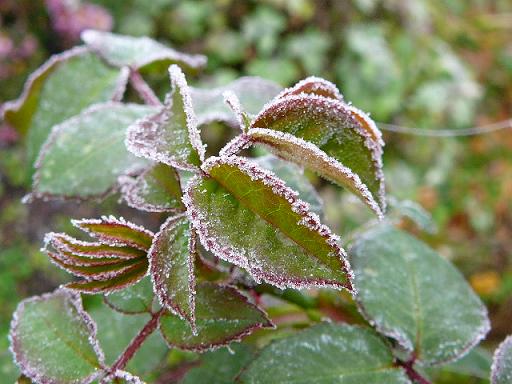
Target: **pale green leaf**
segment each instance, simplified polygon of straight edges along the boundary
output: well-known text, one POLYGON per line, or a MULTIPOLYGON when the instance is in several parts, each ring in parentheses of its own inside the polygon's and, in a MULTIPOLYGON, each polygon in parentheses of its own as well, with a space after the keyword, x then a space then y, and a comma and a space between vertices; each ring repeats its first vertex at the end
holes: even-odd
POLYGON ((492 384, 510 384, 512 381, 512 336, 508 336, 500 345, 495 352, 491 372, 491 380, 492 384))
POLYGON ((308 383, 325 384, 406 384, 410 382, 402 369, 396 367, 389 346, 373 332, 368 329, 353 326, 323 323, 307 329, 292 336, 275 341, 261 351, 254 361, 244 370, 239 378, 239 383, 250 384, 270 384, 274 383, 299 384, 308 383))
POLYGON ((139 282, 120 291, 104 296, 104 299, 107 305, 119 312, 126 314, 136 314, 140 313, 151 312, 153 305, 154 294, 153 293, 153 286, 149 277, 145 277, 139 282))
POLYGON ((93 106, 78 115, 65 121, 54 128, 44 146, 36 165, 37 170, 34 176, 34 197, 54 197, 67 198, 71 197, 86 198, 106 195, 115 186, 120 175, 145 165, 145 162, 131 155, 125 148, 124 141, 127 127, 136 120, 153 112, 155 108, 134 104, 106 103, 93 106))
POLYGON ((364 315, 382 333, 398 341, 403 348, 414 354, 419 362, 429 365, 443 363, 459 358, 472 348, 485 336, 489 329, 489 322, 486 309, 480 300, 460 274, 453 266, 425 244, 406 233, 384 224, 367 231, 356 240, 350 251, 351 262, 355 275, 354 285, 358 293, 356 298, 364 315))

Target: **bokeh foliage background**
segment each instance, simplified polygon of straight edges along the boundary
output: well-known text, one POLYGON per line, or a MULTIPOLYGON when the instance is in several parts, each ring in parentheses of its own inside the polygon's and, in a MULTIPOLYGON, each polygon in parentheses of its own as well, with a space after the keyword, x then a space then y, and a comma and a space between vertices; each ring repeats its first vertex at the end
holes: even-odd
MULTIPOLYGON (((493 328, 485 344, 490 350, 512 330, 512 129, 469 137, 437 138, 422 136, 422 129, 460 129, 510 118, 512 111, 512 2, 508 0, 407 0, 210 0, 94 0, 1 0, 0 5, 0 102, 18 97, 28 74, 53 54, 78 44, 80 31, 86 27, 103 29, 136 36, 148 35, 186 52, 206 54, 209 60, 205 71, 190 80, 196 84, 222 84, 241 75, 260 75, 287 86, 308 75, 318 75, 336 83, 347 100, 371 114, 374 120, 417 128, 414 135, 385 132, 385 171, 388 193, 399 200, 415 200, 432 215, 437 231, 417 233, 442 254, 457 264, 489 308, 493 328)), ((118 211, 115 196, 102 203, 81 204, 64 202, 22 204, 20 199, 30 189, 24 174, 24 142, 15 130, 0 122, 0 316, 0 376, 10 377, 13 371, 5 337, 12 312, 20 298, 50 290, 69 277, 54 268, 39 250, 44 232, 70 230, 68 217, 92 216, 118 211)), ((371 217, 354 199, 312 177, 325 200, 327 220, 338 233, 347 233, 371 217)), ((213 153, 233 134, 223 125, 212 125, 203 132, 213 153)), ((442 372, 436 382, 486 382, 454 373, 442 372)), ((147 78, 163 94, 169 89, 164 73, 147 78)), ((135 215, 133 210, 123 209, 125 216, 135 215)), ((417 230, 405 220, 401 225, 417 230)), ((157 225, 159 217, 148 219, 157 225)))

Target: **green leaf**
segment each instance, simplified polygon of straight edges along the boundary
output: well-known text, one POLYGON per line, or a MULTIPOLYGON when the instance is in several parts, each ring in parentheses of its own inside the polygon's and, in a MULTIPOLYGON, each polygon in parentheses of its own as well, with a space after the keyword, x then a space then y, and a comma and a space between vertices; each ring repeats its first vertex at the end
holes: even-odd
POLYGON ((205 65, 207 60, 205 56, 201 55, 192 55, 183 53, 175 50, 146 37, 134 37, 93 30, 87 30, 82 33, 81 38, 91 49, 97 53, 112 65, 120 67, 128 67, 136 69, 144 68, 156 63, 161 67, 167 67, 171 64, 179 64, 194 69, 200 68, 205 65))
POLYGON ((24 374, 36 382, 55 383, 89 383, 102 372, 103 364, 103 354, 96 340, 96 324, 83 309, 79 296, 61 288, 53 293, 27 299, 21 302, 14 314, 10 332, 11 346, 16 362, 24 374))
POLYGON ((120 291, 112 293, 104 297, 104 301, 108 306, 117 311, 126 314, 136 314, 148 312, 152 310, 154 294, 153 293, 153 286, 149 277, 146 277, 137 283, 120 291))
POLYGON ((343 97, 336 86, 332 83, 322 78, 311 76, 304 79, 295 84, 293 87, 284 90, 275 98, 282 98, 293 95, 307 94, 316 95, 339 100, 343 102, 343 97))
POLYGON ((96 105, 69 119, 55 127, 44 145, 36 165, 37 170, 34 176, 34 189, 33 196, 38 197, 52 197, 67 198, 71 197, 86 198, 105 195, 113 189, 119 176, 138 167, 144 166, 145 162, 131 155, 125 148, 124 140, 127 127, 136 120, 154 111, 152 107, 132 104, 107 103, 96 105))
POLYGON ((297 384, 301 383, 330 384, 334 383, 347 384, 388 384, 410 383, 402 369, 395 367, 393 357, 389 348, 377 335, 368 329, 354 326, 322 323, 307 329, 292 336, 277 341, 264 348, 242 373, 239 378, 239 383, 250 384, 263 384, 278 383, 297 384))
MULTIPOLYGON (((103 348, 105 355, 105 363, 111 365, 125 349, 136 335, 141 331, 146 324, 151 319, 151 314, 135 314, 127 316, 112 309, 105 305, 97 305, 87 310, 98 325, 97 337, 103 348)), ((153 332, 144 342, 141 347, 130 361, 125 369, 130 372, 145 379, 153 372, 162 361, 167 353, 168 349, 159 332, 153 332)))
POLYGON ((427 371, 434 374, 448 372, 451 374, 455 373, 456 374, 488 380, 491 372, 492 356, 487 350, 481 347, 477 346, 460 359, 456 361, 437 367, 430 367, 427 371))
POLYGON ((233 124, 236 123, 233 114, 224 101, 223 96, 225 92, 233 92, 238 98, 243 109, 250 114, 256 115, 265 104, 280 92, 282 88, 277 84, 271 81, 257 77, 242 77, 226 85, 215 88, 202 88, 190 87, 193 108, 197 116, 199 126, 213 121, 222 121, 233 124))
POLYGON ((245 344, 235 344, 230 346, 231 352, 226 348, 211 352, 206 353, 201 356, 200 365, 189 370, 183 379, 179 384, 201 384, 205 383, 212 384, 232 384, 241 369, 253 359, 254 355, 252 348, 245 344))
POLYGON ((508 336, 500 345, 497 349, 494 354, 493 362, 491 370, 491 384, 508 384, 512 382, 512 336, 508 336))
POLYGON ((318 286, 336 288, 350 288, 349 274, 344 251, 337 243, 337 239, 326 226, 320 223, 318 216, 310 212, 307 204, 297 198, 297 193, 287 188, 283 181, 249 161, 235 156, 220 158, 210 158, 203 166, 203 170, 207 176, 198 176, 189 182, 184 198, 188 213, 204 247, 223 259, 244 268, 258 281, 263 280, 278 287, 307 288, 318 286))
POLYGON ((266 155, 252 159, 252 160, 262 168, 270 170, 278 177, 285 182, 287 186, 299 194, 299 198, 309 204, 311 211, 322 217, 323 215, 323 203, 320 196, 304 174, 304 172, 302 168, 292 163, 284 161, 273 155, 266 155))
POLYGON ((400 219, 406 218, 411 221, 420 229, 430 233, 435 233, 437 229, 430 213, 423 208, 420 204, 410 200, 398 200, 392 197, 389 198, 390 213, 388 217, 396 216, 400 219))
POLYGON ((121 98, 125 88, 128 72, 106 66, 100 59, 83 47, 79 47, 53 56, 35 72, 30 76, 25 85, 23 93, 19 99, 6 105, 4 109, 4 120, 23 133, 28 132, 27 143, 28 159, 30 166, 34 163, 41 147, 50 133, 53 126, 77 114, 82 110, 92 104, 121 98))
POLYGON ((151 212, 176 212, 184 209, 181 199, 181 187, 178 174, 175 169, 164 164, 158 164, 146 170, 141 174, 135 178, 127 176, 121 177, 119 181, 121 185, 121 192, 124 199, 128 205, 136 209, 151 212))
POLYGON ((234 288, 205 282, 197 285, 196 308, 196 335, 192 332, 191 328, 187 322, 169 313, 161 317, 159 326, 162 334, 170 348, 176 348, 201 352, 201 351, 212 350, 228 344, 233 341, 238 341, 256 329, 266 327, 272 327, 272 324, 265 314, 255 306, 247 301, 247 299, 234 288))
POLYGON ((126 144, 128 149, 137 156, 146 158, 184 170, 195 170, 204 159, 205 148, 199 135, 197 119, 192 106, 190 91, 183 73, 178 66, 172 65, 169 70, 173 91, 167 98, 165 104, 159 112, 138 121, 128 129, 126 144))
POLYGON ((187 218, 183 217, 171 217, 161 226, 160 230, 156 235, 148 255, 150 266, 150 271, 155 292, 163 306, 190 323, 191 327, 195 330, 195 286, 194 263, 196 252, 195 234, 192 233, 190 224, 187 218))
POLYGON ((285 159, 310 168, 327 179, 350 190, 365 202, 377 215, 382 216, 385 209, 384 182, 382 171, 382 142, 379 131, 371 120, 359 110, 347 105, 337 98, 327 97, 307 93, 293 94, 295 88, 300 90, 303 86, 300 82, 293 89, 282 91, 286 96, 276 98, 264 108, 254 120, 248 132, 249 139, 254 142, 265 144, 269 149, 285 159))
POLYGON ((486 309, 477 296, 456 269, 447 261, 426 245, 408 234, 387 225, 380 225, 366 232, 357 239, 350 251, 351 262, 355 275, 354 285, 358 293, 356 298, 364 315, 382 333, 396 340, 404 348, 415 355, 421 363, 429 365, 444 363, 459 358, 472 348, 485 336, 489 329, 489 322, 486 309))

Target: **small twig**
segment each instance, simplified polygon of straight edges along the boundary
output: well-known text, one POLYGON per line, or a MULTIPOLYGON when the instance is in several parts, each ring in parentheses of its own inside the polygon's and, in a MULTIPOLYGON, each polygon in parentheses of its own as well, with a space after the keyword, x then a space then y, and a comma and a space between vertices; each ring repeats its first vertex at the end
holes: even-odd
POLYGON ((109 373, 112 374, 119 370, 122 370, 127 364, 131 358, 132 358, 143 343, 156 329, 160 318, 163 314, 166 311, 162 308, 159 312, 153 313, 151 318, 130 343, 123 352, 109 369, 109 373))
POLYGON ((150 105, 160 106, 162 105, 160 101, 153 91, 145 81, 141 75, 137 70, 130 70, 130 83, 137 92, 140 97, 144 100, 144 102, 150 105))
POLYGON ((420 384, 432 384, 429 380, 424 377, 414 369, 415 358, 414 358, 406 362, 403 362, 399 361, 398 364, 400 366, 404 369, 407 375, 412 381, 417 383, 420 384))

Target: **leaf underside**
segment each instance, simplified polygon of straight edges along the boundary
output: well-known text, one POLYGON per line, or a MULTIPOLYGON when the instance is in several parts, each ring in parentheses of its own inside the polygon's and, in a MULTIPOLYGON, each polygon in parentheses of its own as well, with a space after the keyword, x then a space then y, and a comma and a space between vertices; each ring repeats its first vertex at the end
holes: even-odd
POLYGON ((159 326, 162 334, 170 348, 176 347, 180 349, 200 352, 215 349, 241 339, 255 330, 264 327, 272 327, 272 324, 265 314, 255 306, 247 301, 245 297, 232 287, 221 286, 211 283, 204 282, 197 285, 196 308, 195 314, 196 320, 196 334, 193 333, 188 323, 180 318, 169 313, 161 317, 159 326))
POLYGON ((222 158, 211 158, 202 167, 209 177, 197 177, 189 183, 184 200, 188 210, 188 215, 199 235, 203 246, 221 258, 245 269, 258 281, 262 280, 282 288, 286 287, 303 288, 318 286, 337 288, 350 287, 349 272, 344 260, 344 251, 338 246, 336 237, 331 234, 330 230, 319 222, 318 216, 309 212, 307 204, 299 200, 294 192, 285 186, 283 181, 249 161, 233 156, 222 158))
POLYGON ((356 298, 364 315, 382 333, 398 341, 405 349, 414 354, 421 363, 429 365, 444 363, 458 358, 472 348, 485 336, 489 329, 489 323, 486 308, 457 270, 448 262, 426 245, 413 237, 388 225, 383 224, 372 229, 362 235, 354 244, 350 251, 351 263, 355 273, 354 284, 358 293, 356 298))
POLYGON ((393 357, 389 348, 377 335, 368 329, 346 325, 322 323, 307 329, 292 336, 274 342, 262 350, 258 356, 244 369, 239 377, 238 382, 246 384, 256 384, 279 383, 296 384, 309 382, 319 384, 330 384, 334 383, 347 384, 406 384, 410 382, 403 371, 395 366, 393 357))

